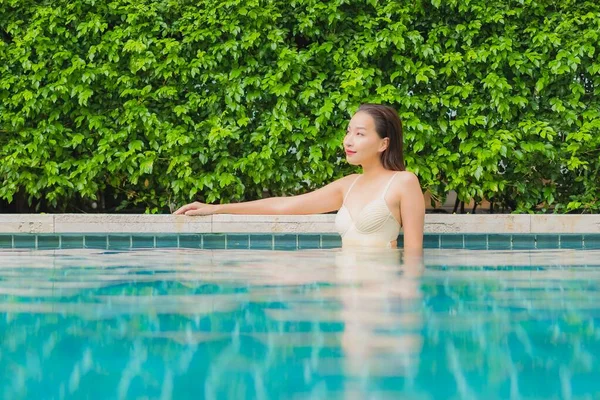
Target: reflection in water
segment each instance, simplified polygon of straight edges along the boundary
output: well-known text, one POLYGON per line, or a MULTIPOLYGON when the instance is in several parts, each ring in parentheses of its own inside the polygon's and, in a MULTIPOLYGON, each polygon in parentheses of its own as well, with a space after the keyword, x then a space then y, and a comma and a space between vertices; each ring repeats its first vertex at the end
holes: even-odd
POLYGON ((336 281, 343 285, 335 289, 340 303, 340 317, 344 325, 340 343, 344 356, 344 372, 346 377, 354 380, 356 384, 347 393, 350 398, 364 398, 366 394, 378 390, 377 384, 381 379, 398 377, 405 380, 408 387, 412 387, 418 368, 418 359, 423 343, 421 332, 423 327, 422 306, 422 298, 419 278, 424 271, 422 259, 413 257, 407 260, 399 250, 376 251, 342 249, 335 257, 336 281))
POLYGON ((522 252, 430 250, 423 257, 405 254, 402 250, 354 251, 344 249, 285 252, 260 251, 152 250, 121 252, 81 250, 45 251, 7 251, 0 253, 0 398, 267 398, 413 398, 417 399, 476 398, 593 398, 600 393, 600 275, 597 251, 522 252))

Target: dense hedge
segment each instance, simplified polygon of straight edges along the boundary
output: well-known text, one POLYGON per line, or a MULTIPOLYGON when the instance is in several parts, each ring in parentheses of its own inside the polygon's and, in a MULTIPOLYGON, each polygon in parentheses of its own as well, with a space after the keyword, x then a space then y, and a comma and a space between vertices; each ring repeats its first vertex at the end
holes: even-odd
POLYGON ((0 0, 0 197, 10 204, 24 198, 33 209, 45 211, 87 211, 95 201, 103 211, 126 210, 169 211, 168 205, 196 199, 227 202, 273 195, 298 193, 313 189, 353 170, 343 160, 341 142, 349 115, 363 102, 383 102, 397 107, 404 121, 407 168, 419 174, 423 187, 441 199, 452 189, 464 200, 485 198, 517 212, 542 210, 599 212, 600 124, 600 5, 595 1, 436 0, 416 2, 361 0, 198 0, 34 1, 0 0))

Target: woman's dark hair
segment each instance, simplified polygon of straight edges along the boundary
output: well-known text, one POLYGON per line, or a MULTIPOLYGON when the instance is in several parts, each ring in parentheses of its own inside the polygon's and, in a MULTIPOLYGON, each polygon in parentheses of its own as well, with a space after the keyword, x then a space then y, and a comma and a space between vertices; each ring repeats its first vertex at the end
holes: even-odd
POLYGON ((387 148, 381 155, 381 160, 384 167, 389 170, 400 171, 405 171, 403 155, 403 143, 402 124, 400 118, 397 113, 392 107, 376 104, 364 104, 359 107, 358 112, 366 112, 374 119, 376 132, 382 138, 389 138, 389 143, 387 148))

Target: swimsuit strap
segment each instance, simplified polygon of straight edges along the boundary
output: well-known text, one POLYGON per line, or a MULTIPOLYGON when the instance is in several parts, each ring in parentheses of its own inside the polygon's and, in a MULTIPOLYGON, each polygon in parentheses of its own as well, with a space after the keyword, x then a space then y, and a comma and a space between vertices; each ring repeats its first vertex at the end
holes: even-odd
POLYGON ((363 175, 359 175, 353 182, 348 190, 345 195, 343 200, 343 204, 345 204, 347 198, 350 193, 350 192, 355 184, 360 178, 363 175))
POLYGON ((384 198, 394 178, 397 176, 398 172, 397 172, 393 174, 393 175, 388 182, 383 192, 382 197, 383 198, 384 198))

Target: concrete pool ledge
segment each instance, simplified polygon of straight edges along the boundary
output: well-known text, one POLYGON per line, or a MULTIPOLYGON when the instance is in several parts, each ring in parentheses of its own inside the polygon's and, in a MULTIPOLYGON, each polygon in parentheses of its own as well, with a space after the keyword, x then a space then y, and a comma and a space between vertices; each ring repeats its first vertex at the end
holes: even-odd
MULTIPOLYGON (((0 214, 0 233, 17 233, 26 234, 49 233, 235 233, 335 233, 334 223, 335 215, 331 214, 302 216, 290 215, 217 215, 201 217, 192 217, 168 215, 124 214, 0 214)), ((517 234, 540 233, 600 233, 600 214, 574 215, 481 214, 480 215, 426 214, 425 233, 498 233, 517 234)))

